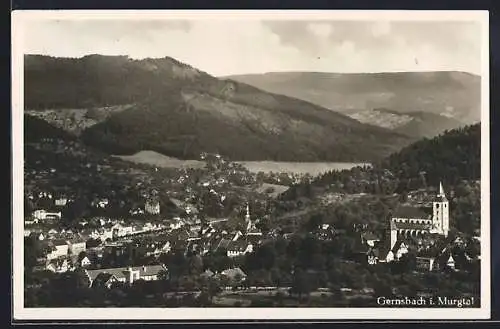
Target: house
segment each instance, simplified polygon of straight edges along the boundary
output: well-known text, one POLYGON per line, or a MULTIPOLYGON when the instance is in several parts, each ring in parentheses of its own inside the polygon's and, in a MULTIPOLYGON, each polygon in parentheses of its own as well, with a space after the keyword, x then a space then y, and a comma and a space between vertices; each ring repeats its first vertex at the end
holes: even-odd
POLYGON ((65 258, 55 258, 57 259, 52 259, 47 261, 46 267, 45 269, 52 272, 57 273, 62 273, 66 272, 70 269, 70 265, 67 259, 65 258))
POLYGON ((144 208, 146 213, 154 215, 160 214, 160 204, 158 200, 150 199, 148 199, 145 204, 145 208, 144 208))
MULTIPOLYGON (((89 286, 92 287, 96 279, 100 274, 105 273, 109 274, 113 276, 113 282, 119 282, 131 284, 138 280, 153 281, 159 280, 164 273, 168 273, 167 268, 162 264, 160 265, 146 265, 134 267, 129 267, 113 268, 93 270, 85 270, 85 273, 89 281, 89 286)), ((108 283, 108 280, 104 281, 108 283)))
POLYGON ((201 239, 201 238, 198 232, 196 231, 198 230, 192 230, 194 231, 190 231, 188 237, 187 236, 187 241, 196 241, 201 239))
POLYGON ((122 237, 128 235, 133 234, 133 227, 131 226, 124 226, 118 223, 111 227, 113 239, 115 237, 122 237))
POLYGON ((105 288, 109 289, 111 288, 113 284, 120 282, 120 281, 114 274, 105 272, 102 272, 97 275, 92 282, 92 287, 97 288, 105 288))
POLYGON ((98 199, 93 201, 92 204, 94 207, 103 209, 107 207, 109 204, 109 200, 106 198, 101 198, 103 199, 98 199))
POLYGON ((65 197, 61 197, 54 200, 54 202, 55 206, 60 207, 64 207, 68 203, 68 199, 65 197))
POLYGON ((69 250, 69 246, 65 240, 56 239, 49 242, 50 249, 50 253, 47 254, 47 259, 52 260, 52 259, 56 259, 60 257, 64 257, 68 256, 69 250))
POLYGON ((52 228, 46 233, 50 236, 54 236, 58 234, 58 231, 56 229, 52 228))
POLYGON ((88 256, 85 256, 79 260, 78 265, 82 267, 87 267, 91 265, 92 265, 92 263, 88 256))
POLYGON ((109 239, 111 240, 114 238, 113 233, 114 233, 112 228, 107 228, 105 227, 97 231, 96 238, 97 238, 104 242, 105 241, 109 239))
POLYGON ((61 219, 62 215, 62 213, 60 212, 47 212, 46 210, 40 209, 39 210, 35 210, 33 213, 33 217, 38 220, 57 219, 61 219))
POLYGON ((416 269, 422 271, 432 271, 436 269, 435 264, 436 259, 434 257, 428 256, 425 256, 421 257, 416 257, 416 269))
POLYGON ((385 262, 391 262, 397 260, 399 260, 404 254, 408 253, 408 247, 406 243, 401 240, 399 240, 393 248, 388 251, 384 258, 385 258, 385 262))
POLYGON ((172 248, 170 240, 165 242, 160 242, 158 245, 157 249, 155 253, 160 254, 165 254, 170 252, 172 248))
POLYGON ((227 252, 227 249, 232 240, 226 239, 221 237, 219 241, 215 243, 214 248, 215 246, 214 251, 222 250, 226 250, 227 252))
POLYGON ((25 218, 24 223, 26 225, 38 224, 39 222, 40 221, 36 218, 33 219, 25 218))
POLYGON ((69 247, 69 253, 73 255, 78 255, 86 250, 86 241, 83 239, 79 237, 77 237, 67 241, 67 243, 69 247))
POLYGON ((234 236, 233 235, 232 241, 237 241, 239 238, 243 236, 243 233, 241 231, 237 231, 234 236))
POLYGON ((374 234, 371 232, 366 232, 361 235, 362 242, 367 244, 368 246, 373 247, 374 247, 375 243, 380 241, 380 238, 379 238, 374 234))
POLYGON ((446 263, 446 267, 447 265, 450 269, 454 270, 456 269, 455 266, 455 261, 452 255, 450 254, 448 259, 446 263))
POLYGON ((240 241, 231 241, 228 246, 227 249, 227 256, 230 257, 235 257, 243 255, 247 253, 251 253, 253 250, 253 246, 252 244, 248 242, 243 240, 238 240, 240 241))
POLYGON ((45 237, 43 233, 41 232, 30 232, 29 236, 37 240, 42 241, 46 238, 45 237))
POLYGON ((378 264, 379 260, 379 253, 378 249, 372 248, 370 248, 366 254, 367 258, 367 263, 370 265, 374 265, 378 264))

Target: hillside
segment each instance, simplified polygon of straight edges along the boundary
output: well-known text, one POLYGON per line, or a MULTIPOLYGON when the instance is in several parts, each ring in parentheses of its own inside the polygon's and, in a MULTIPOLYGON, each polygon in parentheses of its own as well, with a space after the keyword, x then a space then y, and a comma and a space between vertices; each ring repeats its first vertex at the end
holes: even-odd
MULTIPOLYGON (((283 72, 262 74, 229 76, 234 80, 252 85, 267 91, 299 98, 344 114, 348 115, 361 121, 388 128, 385 123, 386 115, 373 109, 385 108, 397 113, 413 118, 412 113, 429 113, 442 116, 438 121, 443 124, 437 126, 439 133, 453 126, 457 121, 463 125, 478 122, 480 118, 480 94, 481 90, 480 77, 471 74, 460 72, 415 72, 348 74, 303 72, 283 72), (446 118, 454 119, 449 122, 446 118)), ((433 124, 432 118, 415 117, 416 121, 421 120, 427 124, 433 124)), ((405 121, 404 116, 398 120, 405 121)))
POLYGON ((61 126, 76 132, 88 144, 112 154, 130 155, 143 150, 150 150, 182 159, 197 159, 201 152, 219 153, 232 160, 319 161, 370 162, 386 156, 411 142, 407 136, 374 126, 363 124, 358 121, 310 103, 285 96, 268 93, 246 84, 218 79, 171 58, 133 60, 123 56, 108 56, 92 55, 77 59, 25 56, 25 104, 30 112, 39 111, 39 116, 53 123, 65 121, 56 112, 65 113, 70 109, 74 112, 101 109, 105 108, 120 109, 107 111, 96 119, 88 120, 88 114, 76 115, 73 124, 61 126))
POLYGON ((425 172, 426 179, 432 184, 436 184, 441 180, 450 184, 454 184, 462 179, 471 180, 479 180, 481 171, 481 127, 480 123, 473 125, 448 131, 437 137, 430 139, 424 139, 404 148, 390 156, 382 162, 381 167, 387 169, 396 174, 401 179, 414 179, 420 177, 420 173, 425 172))
POLYGON ((72 140, 75 138, 71 134, 64 130, 60 128, 56 127, 44 120, 24 113, 24 139, 25 143, 31 142, 35 142, 39 141, 43 139, 55 139, 68 140, 72 140))

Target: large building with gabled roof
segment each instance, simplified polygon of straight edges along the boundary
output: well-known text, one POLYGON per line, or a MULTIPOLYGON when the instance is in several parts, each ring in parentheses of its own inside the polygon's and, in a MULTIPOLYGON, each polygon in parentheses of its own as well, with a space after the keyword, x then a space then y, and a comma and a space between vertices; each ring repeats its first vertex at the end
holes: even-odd
POLYGON ((394 247, 399 239, 407 237, 414 237, 431 234, 436 234, 442 236, 447 237, 449 232, 449 203, 441 182, 439 186, 439 191, 432 201, 432 206, 426 207, 416 207, 404 205, 397 208, 393 214, 390 223, 390 250, 394 247))

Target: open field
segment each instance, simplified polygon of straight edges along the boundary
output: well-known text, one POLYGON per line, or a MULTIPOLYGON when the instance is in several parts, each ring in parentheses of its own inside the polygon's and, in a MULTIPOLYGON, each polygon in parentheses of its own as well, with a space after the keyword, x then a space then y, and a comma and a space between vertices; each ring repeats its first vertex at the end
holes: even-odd
MULTIPOLYGON (((243 161, 239 163, 252 172, 257 173, 261 171, 265 173, 271 173, 269 172, 280 173, 282 172, 300 174, 309 174, 313 176, 332 170, 341 170, 353 168, 355 166, 370 165, 365 163, 322 162, 285 162, 263 161, 243 161)), ((160 167, 171 168, 203 168, 204 162, 196 160, 182 160, 172 157, 166 156, 156 152, 147 150, 148 151, 141 151, 133 155, 127 156, 116 156, 124 160, 137 163, 148 164, 160 167)))
POLYGON ((206 165, 204 162, 196 160, 183 160, 172 157, 166 156, 156 152, 147 150, 148 151, 141 151, 133 155, 127 156, 115 156, 121 159, 136 163, 153 165, 158 167, 169 168, 202 168, 206 165))

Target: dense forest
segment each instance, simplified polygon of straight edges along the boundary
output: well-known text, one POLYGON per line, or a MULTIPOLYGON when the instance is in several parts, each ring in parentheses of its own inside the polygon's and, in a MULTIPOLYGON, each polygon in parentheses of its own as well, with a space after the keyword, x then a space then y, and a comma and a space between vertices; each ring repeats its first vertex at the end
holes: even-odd
POLYGON ((430 139, 424 139, 414 143, 413 144, 390 156, 381 163, 380 167, 385 168, 396 174, 399 179, 406 180, 418 180, 424 174, 428 184, 432 184, 436 185, 440 180, 447 184, 454 184, 462 180, 480 180, 481 156, 481 124, 477 124, 447 131, 440 136, 430 139))

